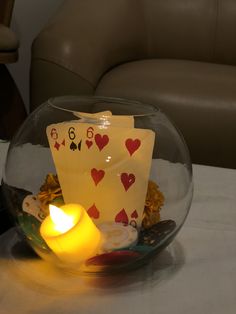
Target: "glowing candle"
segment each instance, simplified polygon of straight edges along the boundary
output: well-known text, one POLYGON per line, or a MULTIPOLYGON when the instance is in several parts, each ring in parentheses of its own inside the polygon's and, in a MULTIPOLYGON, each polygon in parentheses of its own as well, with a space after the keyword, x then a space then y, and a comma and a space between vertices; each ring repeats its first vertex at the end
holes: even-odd
POLYGON ((46 243, 61 261, 68 263, 81 263, 95 254, 98 249, 101 239, 101 234, 82 206, 77 204, 69 204, 61 206, 60 208, 53 205, 49 205, 50 215, 45 218, 40 227, 40 232, 46 243))

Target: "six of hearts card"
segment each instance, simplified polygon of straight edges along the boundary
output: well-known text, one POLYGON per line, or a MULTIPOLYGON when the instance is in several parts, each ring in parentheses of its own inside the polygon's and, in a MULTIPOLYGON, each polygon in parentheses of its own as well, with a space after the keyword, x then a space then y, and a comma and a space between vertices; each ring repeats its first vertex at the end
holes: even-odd
POLYGON ((108 221, 120 222, 137 226, 141 225, 152 157, 155 135, 153 131, 145 129, 138 129, 126 124, 121 127, 116 124, 108 126, 85 123, 81 123, 76 121, 54 124, 47 127, 47 134, 53 158, 56 168, 65 203, 78 203, 82 205, 96 224, 108 221))

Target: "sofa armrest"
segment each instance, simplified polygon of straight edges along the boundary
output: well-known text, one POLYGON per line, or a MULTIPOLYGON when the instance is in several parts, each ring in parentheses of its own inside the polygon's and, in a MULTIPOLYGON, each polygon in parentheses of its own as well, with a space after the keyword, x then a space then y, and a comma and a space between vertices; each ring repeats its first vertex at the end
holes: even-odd
MULTIPOLYGON (((79 79, 84 81, 85 85, 90 85, 94 90, 102 75, 108 70, 116 65, 127 61, 141 59, 145 53, 145 32, 141 7, 139 8, 137 0, 128 1, 124 0, 70 0, 64 2, 56 14, 37 37, 32 46, 32 66, 31 71, 33 84, 37 79, 36 67, 34 70, 34 65, 41 60, 48 63, 49 68, 52 63, 76 75, 79 79)), ((37 71, 41 71, 38 66, 37 71)), ((57 80, 61 79, 57 76, 57 80)), ((36 83, 40 84, 40 81, 36 83)))
POLYGON ((15 0, 1 0, 0 3, 0 24, 2 24, 6 26, 9 26, 11 21, 12 14, 15 0))

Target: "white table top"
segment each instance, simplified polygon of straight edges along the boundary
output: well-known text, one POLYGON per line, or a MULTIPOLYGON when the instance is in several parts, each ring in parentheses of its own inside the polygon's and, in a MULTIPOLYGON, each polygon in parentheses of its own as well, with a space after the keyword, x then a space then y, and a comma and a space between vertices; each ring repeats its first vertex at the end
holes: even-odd
POLYGON ((13 246, 19 241, 14 228, 0 236, 0 313, 35 314, 55 313, 112 314, 118 313, 141 314, 155 313, 162 314, 168 313, 187 314, 236 314, 236 170, 193 165, 195 190, 193 201, 189 215, 183 227, 171 245, 166 249, 149 265, 129 274, 112 277, 79 277, 73 274, 66 274, 58 273, 42 260, 38 259, 23 258, 24 254, 16 253, 18 257, 12 258, 10 252, 13 246))

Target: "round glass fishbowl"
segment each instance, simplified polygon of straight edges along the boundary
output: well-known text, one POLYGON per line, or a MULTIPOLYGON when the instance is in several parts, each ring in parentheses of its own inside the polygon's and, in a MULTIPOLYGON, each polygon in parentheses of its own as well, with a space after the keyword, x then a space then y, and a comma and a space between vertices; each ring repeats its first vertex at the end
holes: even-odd
POLYGON ((72 268, 83 272, 108 273, 133 269, 147 262, 169 244, 183 225, 189 210, 193 194, 192 171, 188 150, 180 134, 164 113, 154 106, 133 101, 113 98, 68 96, 50 99, 33 112, 27 119, 11 142, 8 153, 3 181, 3 190, 8 208, 20 231, 38 255, 60 267, 72 268))

